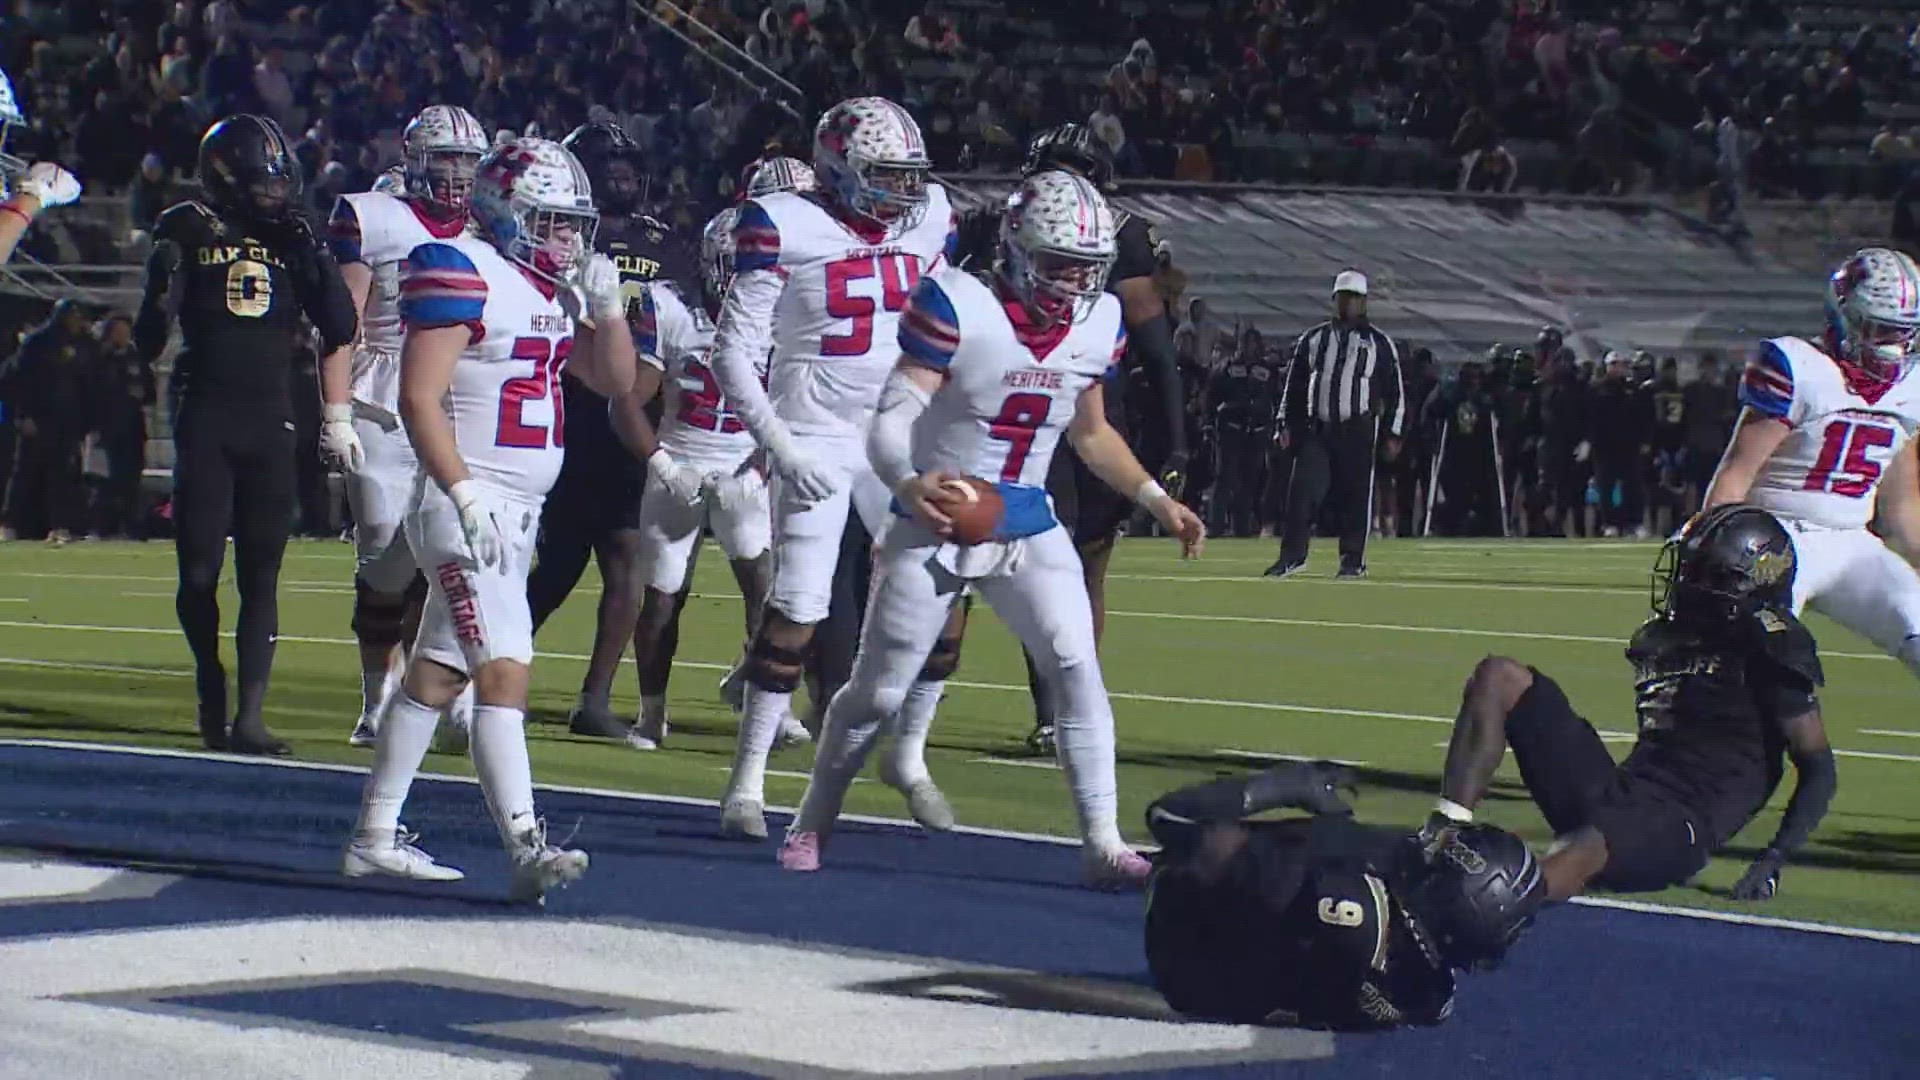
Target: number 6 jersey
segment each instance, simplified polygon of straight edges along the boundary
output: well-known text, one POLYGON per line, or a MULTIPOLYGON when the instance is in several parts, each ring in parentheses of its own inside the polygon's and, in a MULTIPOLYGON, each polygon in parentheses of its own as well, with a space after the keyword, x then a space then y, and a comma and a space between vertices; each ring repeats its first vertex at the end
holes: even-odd
POLYGON ((1792 429, 1758 473, 1747 500, 1783 517, 1834 529, 1863 529, 1873 517, 1875 495, 1881 474, 1920 426, 1920 379, 1906 373, 1891 383, 1867 383, 1808 341, 1791 336, 1764 340, 1745 370, 1738 399, 1747 408, 1788 425, 1792 429))
POLYGON ((714 326, 705 311, 685 303, 675 288, 663 281, 647 284, 640 298, 640 314, 634 335, 640 360, 663 371, 663 408, 658 433, 660 445, 676 459, 707 472, 734 470, 755 451, 755 443, 743 424, 728 408, 711 367, 714 326))
POLYGON ((536 280, 480 238, 463 236, 418 246, 407 257, 401 279, 400 314, 408 332, 463 325, 471 336, 454 369, 446 404, 460 455, 475 479, 521 500, 541 500, 553 485, 564 455, 564 407, 557 383, 572 346, 573 324, 548 284, 536 280))

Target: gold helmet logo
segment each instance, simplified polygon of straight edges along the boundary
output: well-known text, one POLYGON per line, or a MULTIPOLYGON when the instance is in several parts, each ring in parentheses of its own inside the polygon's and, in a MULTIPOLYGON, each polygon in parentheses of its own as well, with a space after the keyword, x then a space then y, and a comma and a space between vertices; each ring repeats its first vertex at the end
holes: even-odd
POLYGON ((1758 554, 1754 560, 1751 574, 1754 581, 1761 586, 1770 586, 1782 581, 1792 568, 1794 558, 1790 552, 1772 551, 1765 551, 1758 554))

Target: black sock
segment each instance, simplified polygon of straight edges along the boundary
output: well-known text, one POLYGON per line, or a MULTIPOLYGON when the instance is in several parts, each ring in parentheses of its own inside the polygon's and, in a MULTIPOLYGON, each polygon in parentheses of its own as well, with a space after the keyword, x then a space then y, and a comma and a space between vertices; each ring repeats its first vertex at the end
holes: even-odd
POLYGON ((238 704, 236 718, 260 718, 272 667, 277 631, 277 572, 240 582, 241 596, 236 632, 236 649, 238 660, 238 704))

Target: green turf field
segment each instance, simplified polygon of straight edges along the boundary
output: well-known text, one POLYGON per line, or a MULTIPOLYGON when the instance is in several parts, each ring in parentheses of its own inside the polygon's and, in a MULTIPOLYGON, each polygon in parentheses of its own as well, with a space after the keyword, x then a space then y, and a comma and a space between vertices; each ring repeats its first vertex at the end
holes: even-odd
MULTIPOLYGON (((1115 558, 1104 659, 1119 724, 1123 821, 1137 832, 1144 803, 1163 790, 1271 755, 1333 757, 1361 764, 1363 816, 1417 824, 1430 804, 1461 682, 1476 658, 1495 650, 1548 670, 1621 752, 1633 726, 1622 642, 1646 612, 1651 545, 1631 543, 1408 541, 1375 544, 1368 581, 1332 581, 1330 540, 1309 576, 1274 582, 1256 576, 1274 555, 1271 543, 1215 542, 1203 561, 1181 565, 1168 541, 1125 541, 1115 558)), ((189 658, 172 615, 174 568, 171 546, 85 543, 53 550, 29 543, 0 546, 0 734, 181 747, 195 747, 189 658)), ((1771 835, 1792 783, 1696 886, 1649 899, 1880 928, 1920 931, 1920 695, 1907 672, 1852 635, 1815 617, 1830 683, 1823 700, 1843 779, 1832 813, 1775 900, 1761 909, 1716 897, 1771 835)), ((933 735, 931 766, 965 825, 1070 833, 1073 817, 1060 775, 1020 751, 1031 720, 1022 664, 1011 638, 983 609, 933 735)), ((573 738, 553 722, 534 724, 536 779, 545 782, 717 798, 733 748, 733 718, 713 700, 713 686, 741 640, 738 599, 721 560, 706 558, 685 624, 671 708, 675 731, 668 751, 650 755, 573 738)), ((268 719, 308 759, 361 763, 370 755, 345 745, 360 699, 349 629, 351 547, 318 541, 291 547, 282 579, 281 640, 268 719)), ((560 720, 573 699, 591 638, 592 577, 543 634, 532 703, 537 720, 560 720)), ((1540 842, 1548 838, 1509 765, 1485 815, 1540 842)), ((768 793, 776 804, 798 801, 811 750, 777 753, 768 793)), ((848 810, 899 816, 901 802, 878 782, 856 785, 848 810)), ((638 699, 628 666, 617 685, 616 706, 630 713, 638 699)), ((465 760, 434 755, 429 769, 463 773, 465 760)))

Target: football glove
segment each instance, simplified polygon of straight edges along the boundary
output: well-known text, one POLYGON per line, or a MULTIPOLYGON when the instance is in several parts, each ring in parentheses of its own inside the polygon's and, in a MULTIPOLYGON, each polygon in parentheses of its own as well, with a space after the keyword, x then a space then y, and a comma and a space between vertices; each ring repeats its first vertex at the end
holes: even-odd
POLYGON ((497 568, 505 563, 505 538, 497 514, 471 479, 457 482, 447 489, 447 494, 454 504, 458 513, 464 538, 471 556, 478 567, 497 568))
POLYGON ((15 185, 15 190, 20 193, 31 195, 37 199, 42 210, 71 203, 78 199, 83 187, 74 175, 53 162, 40 162, 31 166, 15 185))
POLYGON ((1158 481, 1169 495, 1177 501, 1183 495, 1190 455, 1183 450, 1168 454, 1158 481))
POLYGON ((1785 855, 1769 847, 1757 858, 1730 891, 1733 899, 1745 901, 1769 901, 1777 892, 1779 881, 1786 859, 1785 855))
POLYGON ((710 476, 707 481, 707 490, 711 492, 716 508, 729 513, 749 508, 754 501, 760 498, 766 487, 765 478, 759 470, 749 466, 734 474, 710 476))
POLYGON ((596 324, 619 319, 626 312, 619 273, 611 259, 604 254, 593 253, 581 264, 577 283, 585 298, 585 309, 589 318, 596 324))
POLYGON ((351 404, 329 404, 323 408, 323 421, 319 434, 319 444, 324 459, 338 464, 349 473, 358 474, 365 464, 365 449, 353 425, 351 404))
POLYGON ((790 435, 782 430, 765 444, 770 466, 783 482, 791 486, 795 495, 805 503, 817 503, 825 500, 834 492, 836 478, 835 470, 812 453, 795 445, 790 435))
POLYGON ((688 506, 697 505, 701 500, 705 477, 695 468, 674 458, 663 448, 659 448, 648 458, 648 466, 664 487, 675 499, 688 506))

